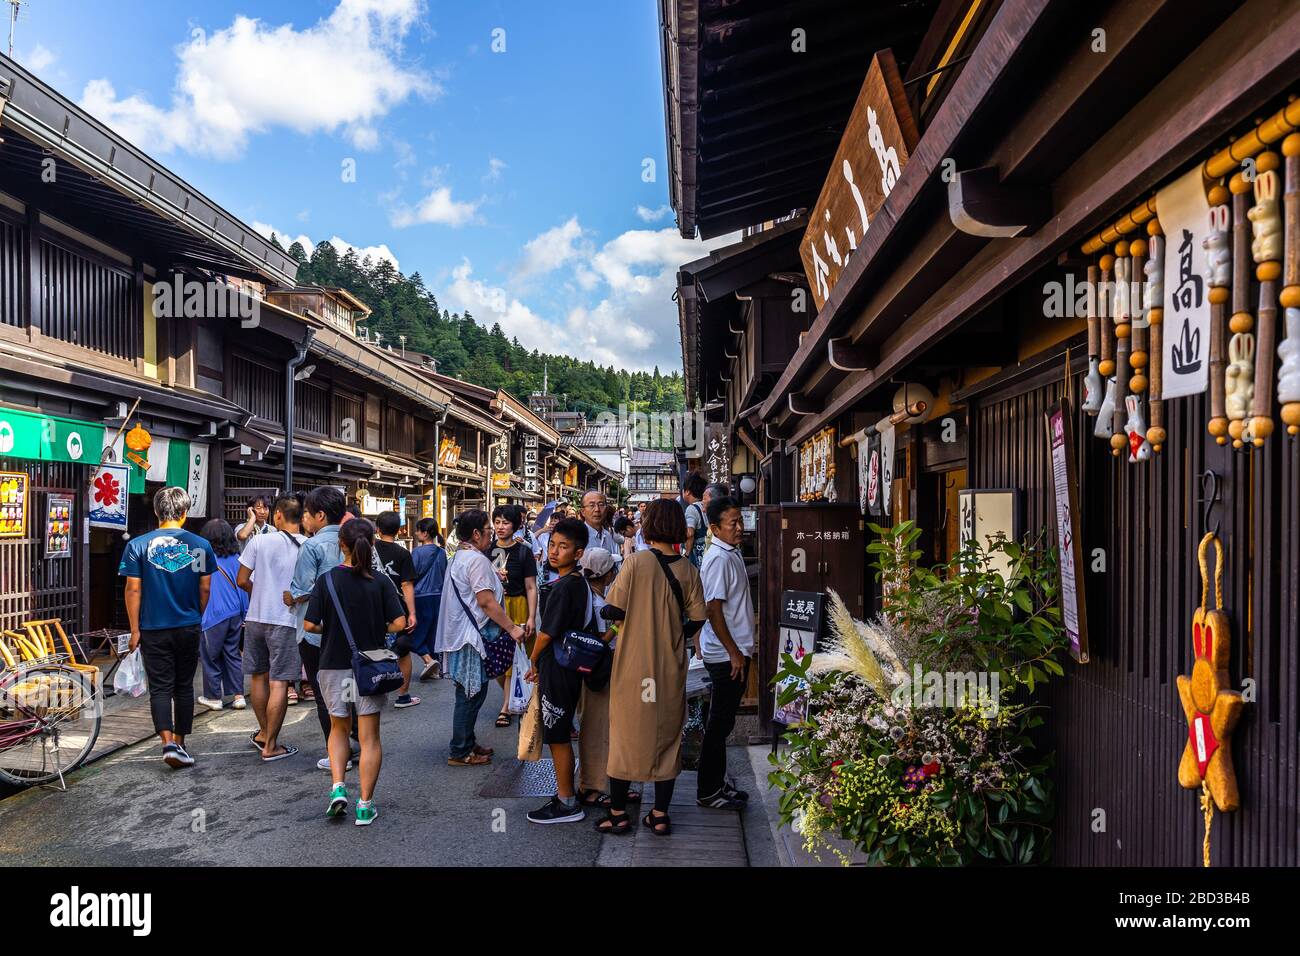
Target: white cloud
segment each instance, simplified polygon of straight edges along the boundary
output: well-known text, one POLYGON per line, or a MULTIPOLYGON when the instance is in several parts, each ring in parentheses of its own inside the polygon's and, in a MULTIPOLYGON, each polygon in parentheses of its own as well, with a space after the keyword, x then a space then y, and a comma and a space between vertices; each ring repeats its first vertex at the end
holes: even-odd
POLYGON ((450 188, 446 186, 438 186, 413 206, 397 205, 390 212, 390 223, 397 229, 419 224, 439 224, 458 227, 474 220, 480 201, 461 201, 453 199, 450 188))
POLYGON ((401 41, 423 11, 423 0, 340 0, 331 15, 300 31, 290 24, 272 25, 261 20, 238 15, 228 27, 209 34, 198 28, 178 50, 178 71, 170 105, 159 106, 138 93, 119 97, 109 79, 92 79, 83 90, 81 105, 147 151, 163 153, 179 150, 225 159, 239 157, 251 135, 282 127, 301 133, 343 131, 356 149, 374 149, 379 139, 375 123, 408 97, 439 95, 443 88, 426 74, 401 65, 401 41))
MULTIPOLYGON (((394 268, 400 270, 398 259, 387 245, 382 243, 369 246, 359 246, 334 235, 328 240, 341 257, 349 249, 355 249, 359 260, 369 256, 372 260, 387 259, 392 262, 394 268)), ((287 249, 296 241, 302 245, 308 256, 312 254, 316 244, 305 234, 295 235, 266 223, 255 221, 250 225, 260 234, 268 238, 274 233, 281 245, 287 249)))
POLYGON ((441 298, 455 311, 469 310, 479 322, 489 326, 498 321, 507 336, 516 337, 527 348, 580 356, 602 365, 633 369, 676 368, 681 359, 676 306, 672 300, 678 267, 738 238, 735 234, 704 242, 683 239, 676 229, 626 231, 597 249, 571 245, 582 232, 576 217, 525 244, 522 261, 541 266, 560 258, 552 269, 571 262, 577 286, 593 300, 565 307, 560 315, 548 315, 544 306, 527 304, 520 294, 475 278, 470 260, 465 260, 452 272, 452 283, 441 298), (539 243, 546 236, 553 241, 539 243))
POLYGON ((522 278, 551 272, 580 255, 576 243, 581 239, 582 229, 575 215, 563 224, 540 234, 525 244, 522 259, 516 270, 516 276, 522 278))
POLYGON ((22 58, 21 62, 32 71, 38 73, 50 66, 56 59, 55 55, 46 47, 38 43, 26 57, 22 58))
POLYGON ((649 223, 658 222, 671 213, 673 209, 668 205, 662 205, 655 209, 651 209, 643 205, 637 205, 635 211, 638 217, 643 221, 649 223))
POLYGON ((484 178, 484 182, 494 182, 501 180, 502 171, 507 168, 507 164, 503 161, 494 157, 490 157, 488 161, 488 171, 484 178))

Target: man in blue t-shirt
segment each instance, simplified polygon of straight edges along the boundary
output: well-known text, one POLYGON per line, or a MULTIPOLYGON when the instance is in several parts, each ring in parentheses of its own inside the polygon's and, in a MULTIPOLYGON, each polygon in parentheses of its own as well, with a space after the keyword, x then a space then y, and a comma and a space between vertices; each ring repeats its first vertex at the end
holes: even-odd
POLYGON ((126 578, 125 599, 131 634, 130 649, 140 651, 147 678, 153 723, 164 744, 163 761, 173 768, 191 767, 194 761, 184 748, 184 739, 192 729, 194 708, 193 682, 199 659, 202 615, 209 599, 210 577, 217 565, 215 553, 208 541, 182 528, 192 501, 184 487, 166 487, 154 496, 154 509, 160 528, 130 541, 123 555, 118 574, 126 578))

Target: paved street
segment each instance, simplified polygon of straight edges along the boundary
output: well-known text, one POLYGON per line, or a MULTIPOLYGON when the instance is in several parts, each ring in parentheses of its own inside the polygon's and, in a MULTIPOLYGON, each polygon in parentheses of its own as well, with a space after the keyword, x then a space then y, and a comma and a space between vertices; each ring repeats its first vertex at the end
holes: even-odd
MULTIPOLYGON (((255 723, 251 710, 202 713, 188 743, 198 763, 192 770, 172 771, 162 763, 154 741, 128 747, 70 777, 68 793, 33 789, 0 802, 0 864, 152 866, 167 865, 468 865, 575 866, 631 864, 633 838, 603 838, 591 829, 592 810, 584 823, 541 827, 527 823, 523 815, 544 799, 481 797, 477 793, 493 773, 504 773, 513 755, 517 730, 490 726, 498 699, 494 690, 484 711, 480 740, 501 754, 488 768, 451 768, 445 762, 450 727, 452 682, 418 684, 421 706, 384 714, 385 760, 377 791, 378 821, 368 829, 324 819, 330 776, 314 767, 324 750, 313 706, 290 707, 283 739, 301 748, 297 757, 262 765, 246 740, 255 723)), ((752 866, 776 862, 768 825, 758 800, 742 815, 746 848, 752 866)), ((758 793, 745 749, 730 748, 730 767, 740 787, 758 793)), ((352 799, 356 800, 355 771, 347 775, 352 799)), ((677 788, 683 797, 694 797, 685 780, 677 788)), ((689 829, 680 826, 670 839, 685 838, 689 829)))

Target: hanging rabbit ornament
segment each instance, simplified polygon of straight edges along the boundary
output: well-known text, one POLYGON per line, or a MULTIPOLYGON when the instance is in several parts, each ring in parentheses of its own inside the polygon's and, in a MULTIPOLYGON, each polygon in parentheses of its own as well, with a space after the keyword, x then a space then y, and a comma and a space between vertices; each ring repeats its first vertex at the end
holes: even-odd
POLYGON ((1234 448, 1244 447, 1243 436, 1249 404, 1249 396, 1244 407, 1231 396, 1248 389, 1253 393, 1253 377, 1243 380, 1243 376, 1253 376, 1254 316, 1249 300, 1252 273, 1249 207, 1252 183, 1239 171, 1228 181, 1231 200, 1231 225, 1233 257, 1231 271, 1231 314, 1229 325, 1232 336, 1228 344, 1229 366, 1225 373, 1225 396, 1226 434, 1219 434, 1212 419, 1209 428, 1219 444, 1226 444, 1230 437, 1234 448), (1249 362, 1232 365, 1232 354, 1248 352, 1251 357, 1249 362), (1249 337, 1249 343, 1243 340, 1243 336, 1249 337))
POLYGON ((1253 229, 1252 255, 1256 264, 1256 278, 1259 283, 1259 296, 1256 362, 1258 367, 1249 420, 1243 438, 1261 448, 1274 429, 1272 410, 1275 375, 1273 365, 1276 357, 1278 282, 1282 275, 1283 233, 1278 170, 1280 162, 1277 152, 1266 151, 1257 158, 1253 188, 1256 202, 1248 214, 1253 229))
MULTIPOLYGON (((1252 332, 1234 334, 1229 342, 1228 353, 1229 360, 1225 375, 1225 410, 1231 426, 1243 422, 1248 415, 1254 391, 1254 366, 1255 340, 1252 332)), ((1240 430, 1234 441, 1234 447, 1239 447, 1250 439, 1244 430, 1240 430)))
POLYGON ((1128 394, 1125 399, 1125 404, 1128 414, 1125 427, 1129 450, 1128 462, 1132 463, 1145 462, 1151 458, 1151 446, 1146 437, 1147 427, 1143 415, 1141 405, 1141 398, 1139 394, 1128 394))
POLYGON ((1194 613, 1192 628, 1194 660, 1191 676, 1177 675, 1177 690, 1188 724, 1188 737, 1178 768, 1178 782, 1185 789, 1201 789, 1201 806, 1205 822, 1202 865, 1210 867, 1210 831, 1214 807, 1223 812, 1236 811, 1240 803, 1231 752, 1231 736, 1244 707, 1243 695, 1230 689, 1228 667, 1231 635, 1228 617, 1223 609, 1222 584, 1224 557, 1221 543, 1215 534, 1209 533, 1201 540, 1198 555, 1202 584, 1201 604, 1194 613), (1215 589, 1216 609, 1207 609, 1208 589, 1207 548, 1212 541, 1216 550, 1215 589))
POLYGON ((1099 311, 1099 266, 1089 265, 1087 269, 1088 290, 1085 298, 1088 341, 1088 371, 1083 381, 1084 395, 1082 408, 1088 415, 1096 415, 1101 409, 1105 384, 1099 369, 1101 333, 1099 311))
POLYGON ((1230 192, 1221 185, 1216 185, 1209 192, 1209 231, 1202 244, 1206 252, 1208 271, 1210 314, 1210 341, 1208 366, 1210 419, 1207 426, 1209 432, 1222 444, 1228 432, 1228 419, 1225 408, 1227 311, 1231 292, 1232 261, 1230 192))

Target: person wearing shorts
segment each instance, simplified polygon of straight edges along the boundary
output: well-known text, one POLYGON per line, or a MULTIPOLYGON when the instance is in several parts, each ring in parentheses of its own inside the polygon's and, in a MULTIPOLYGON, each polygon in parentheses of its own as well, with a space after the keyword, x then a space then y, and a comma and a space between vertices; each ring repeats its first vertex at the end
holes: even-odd
POLYGON ((569 630, 590 631, 594 600, 585 578, 576 571, 589 537, 588 527, 578 518, 558 521, 548 541, 548 562, 558 575, 551 588, 531 657, 532 667, 524 679, 537 684, 543 741, 550 748, 557 782, 557 795, 542 807, 527 814, 529 822, 541 824, 577 822, 585 818, 585 812, 574 791, 575 768, 572 735, 575 714, 582 696, 583 678, 579 672, 562 668, 554 657, 554 646, 569 630))
POLYGON ((373 567, 375 528, 365 518, 354 518, 343 525, 337 537, 345 565, 325 571, 312 588, 303 625, 308 632, 322 636, 316 681, 331 724, 327 745, 332 784, 326 816, 338 820, 347 810, 348 798, 344 775, 349 764, 350 709, 355 708, 361 745, 359 761, 360 793, 355 822, 359 827, 371 824, 378 815, 373 798, 382 760, 379 719, 387 696, 358 694, 353 666, 353 648, 360 652, 384 649, 387 635, 405 630, 405 613, 395 589, 373 567))
POLYGON ((238 586, 248 592, 250 597, 244 630, 243 672, 250 680, 250 696, 259 727, 250 739, 266 762, 274 761, 295 755, 298 748, 279 744, 278 738, 287 710, 289 689, 302 673, 295 611, 285 602, 304 537, 299 533, 301 510, 296 498, 283 497, 276 501, 272 515, 273 533, 255 535, 249 538, 239 558, 238 586))

